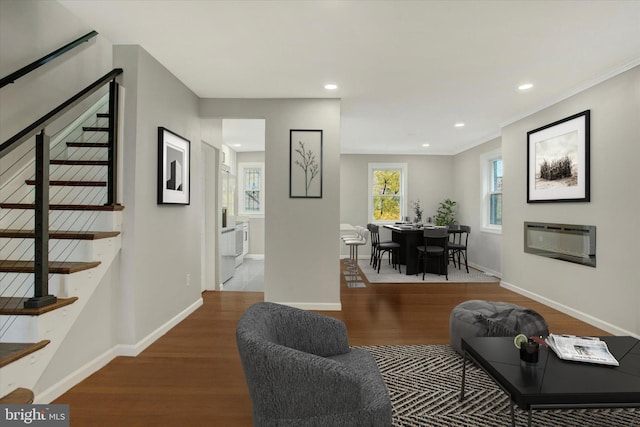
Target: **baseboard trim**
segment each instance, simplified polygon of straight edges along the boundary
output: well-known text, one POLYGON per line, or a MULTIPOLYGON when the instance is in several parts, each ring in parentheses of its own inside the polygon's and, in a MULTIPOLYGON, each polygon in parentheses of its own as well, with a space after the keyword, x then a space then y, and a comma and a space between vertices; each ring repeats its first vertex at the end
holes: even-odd
POLYGON ((493 277, 501 278, 501 272, 495 271, 474 263, 469 262, 469 266, 481 271, 488 275, 495 276, 493 277))
POLYGON ((37 394, 34 399, 34 403, 43 404, 48 404, 97 371, 105 366, 116 357, 121 356, 134 357, 138 355, 159 338, 191 314, 203 304, 203 299, 200 297, 199 299, 153 332, 134 345, 125 345, 119 344, 108 350, 68 375, 60 381, 41 393, 37 394))
POLYGON ((500 286, 544 304, 561 312, 570 316, 574 317, 591 325, 606 331, 614 335, 621 336, 632 336, 640 340, 640 336, 629 331, 578 310, 532 292, 507 282, 501 280, 500 286))
POLYGON ((48 404, 94 373, 105 366, 117 356, 116 347, 115 347, 106 351, 97 357, 68 375, 60 381, 34 397, 34 404, 48 404))
POLYGON ((341 311, 342 309, 341 303, 307 303, 285 302, 279 302, 274 301, 276 303, 289 306, 306 310, 327 311, 341 311))
POLYGON ((164 324, 148 335, 136 344, 132 345, 120 345, 116 346, 118 355, 134 357, 138 355, 159 338, 191 314, 203 304, 203 300, 201 296, 195 302, 164 324))

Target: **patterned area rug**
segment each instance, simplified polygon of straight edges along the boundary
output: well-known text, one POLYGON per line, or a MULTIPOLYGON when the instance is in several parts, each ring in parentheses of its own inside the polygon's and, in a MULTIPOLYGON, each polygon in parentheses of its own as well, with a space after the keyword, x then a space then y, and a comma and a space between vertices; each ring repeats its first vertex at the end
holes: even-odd
MULTIPOLYGON (((502 427, 511 425, 510 404, 507 396, 485 372, 468 362, 465 390, 465 400, 459 403, 463 358, 449 346, 441 345, 421 345, 419 346, 361 346, 372 353, 381 371, 392 401, 394 426, 439 426, 456 427, 461 426, 502 427)), ((640 409, 560 410, 541 410, 533 411, 532 425, 548 427, 566 426, 583 427, 601 427, 640 426, 640 409)), ((516 426, 527 425, 527 412, 515 407, 516 426)))
MULTIPOLYGON (((370 283, 412 283, 435 282, 447 282, 444 275, 431 274, 427 273, 423 281, 422 274, 417 275, 406 275, 403 265, 402 274, 392 268, 386 261, 381 264, 380 274, 370 266, 368 260, 361 260, 359 262, 359 267, 362 272, 370 283)), ((463 264, 462 269, 454 268, 453 265, 449 265, 448 273, 449 283, 474 282, 499 282, 499 279, 469 267, 469 272, 467 274, 463 264)))

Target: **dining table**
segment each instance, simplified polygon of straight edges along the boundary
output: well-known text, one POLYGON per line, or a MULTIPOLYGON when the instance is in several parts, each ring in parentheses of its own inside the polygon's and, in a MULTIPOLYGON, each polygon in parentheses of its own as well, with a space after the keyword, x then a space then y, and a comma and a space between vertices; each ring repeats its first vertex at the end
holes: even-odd
MULTIPOLYGON (((400 244, 400 264, 404 264, 406 275, 414 275, 422 272, 422 269, 418 267, 417 262, 418 260, 417 247, 424 244, 424 228, 441 228, 433 225, 397 224, 387 224, 383 227, 392 231, 392 240, 400 244)), ((436 260, 432 259, 428 259, 426 272, 431 273, 438 274, 439 268, 436 260)), ((450 234, 456 232, 456 228, 449 228, 448 231, 450 234)), ((448 255, 444 262, 448 262, 448 255)))

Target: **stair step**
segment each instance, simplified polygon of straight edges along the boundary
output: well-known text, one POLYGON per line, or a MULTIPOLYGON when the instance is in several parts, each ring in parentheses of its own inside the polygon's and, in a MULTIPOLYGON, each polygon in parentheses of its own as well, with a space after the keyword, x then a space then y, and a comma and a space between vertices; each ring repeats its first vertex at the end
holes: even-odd
POLYGON ((1 398, 0 399, 0 405, 7 405, 11 404, 26 405, 32 404, 34 400, 34 394, 31 390, 24 388, 18 388, 1 398))
MULTIPOLYGON (((122 205, 61 205, 53 204, 48 206, 50 210, 63 210, 86 211, 122 211, 125 207, 122 205)), ((0 208, 7 209, 19 209, 28 210, 35 209, 35 204, 5 203, 0 203, 0 208)))
MULTIPOLYGON (((78 231, 61 231, 49 230, 49 239, 83 240, 95 240, 109 238, 117 236, 121 233, 117 231, 88 231, 84 232, 78 231)), ((32 230, 14 230, 8 229, 6 230, 0 230, 0 238, 34 238, 36 233, 32 230)))
MULTIPOLYGON (((99 261, 85 262, 53 261, 49 261, 49 274, 70 274, 86 270, 97 267, 100 263, 99 261)), ((11 260, 0 260, 0 272, 17 273, 35 273, 34 261, 11 260)))
POLYGON ((24 302, 30 298, 10 297, 0 297, 0 315, 23 315, 34 316, 41 315, 65 306, 72 304, 78 300, 78 297, 64 298, 58 298, 57 301, 53 304, 38 308, 24 308, 24 302))
POLYGON ((108 166, 108 161, 96 160, 73 160, 55 159, 50 161, 50 165, 57 165, 78 166, 108 166))
POLYGON ((37 343, 0 343, 0 368, 7 365, 40 349, 51 343, 49 340, 43 340, 37 343))
MULTIPOLYGON (((107 187, 107 181, 66 181, 54 180, 49 182, 49 186, 63 186, 84 187, 107 187)), ((37 181, 33 180, 25 180, 26 185, 35 185, 37 181)))
POLYGON ((86 127, 82 127, 83 131, 105 132, 108 132, 110 128, 106 127, 98 127, 88 126, 86 127))
POLYGON ((108 148, 110 144, 106 143, 102 143, 82 142, 68 142, 65 144, 69 147, 80 148, 108 148))

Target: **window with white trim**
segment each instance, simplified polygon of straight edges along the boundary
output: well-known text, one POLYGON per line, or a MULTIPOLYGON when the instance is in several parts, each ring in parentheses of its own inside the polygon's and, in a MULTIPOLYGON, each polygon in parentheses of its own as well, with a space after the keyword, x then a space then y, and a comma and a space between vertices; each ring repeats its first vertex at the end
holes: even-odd
POLYGON ((239 172, 238 176, 239 202, 239 215, 264 215, 264 163, 239 163, 238 168, 239 172))
POLYGON ((482 156, 483 168, 483 196, 482 200, 483 222, 483 228, 487 231, 500 232, 502 224, 502 198, 503 176, 503 166, 501 152, 493 152, 482 156))
POLYGON ((406 191, 407 163, 369 163, 368 168, 368 209, 369 221, 377 223, 390 223, 402 220, 405 215, 406 209, 406 191))

